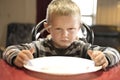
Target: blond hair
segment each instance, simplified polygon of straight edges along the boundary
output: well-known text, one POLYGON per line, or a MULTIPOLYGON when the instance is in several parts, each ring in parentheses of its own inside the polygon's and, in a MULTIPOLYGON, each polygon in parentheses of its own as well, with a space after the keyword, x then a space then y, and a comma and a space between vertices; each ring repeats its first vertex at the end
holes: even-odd
POLYGON ((46 17, 48 24, 49 24, 52 19, 52 17, 56 16, 54 15, 61 16, 71 16, 78 15, 79 18, 81 14, 80 13, 80 9, 77 5, 76 3, 75 3, 71 0, 52 0, 50 4, 48 5, 46 17))

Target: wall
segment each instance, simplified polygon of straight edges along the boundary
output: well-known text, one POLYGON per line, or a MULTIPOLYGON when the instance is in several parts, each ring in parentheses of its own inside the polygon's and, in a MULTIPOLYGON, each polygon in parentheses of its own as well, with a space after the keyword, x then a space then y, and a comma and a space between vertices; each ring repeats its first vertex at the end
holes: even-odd
POLYGON ((96 23, 97 24, 101 24, 114 25, 120 26, 120 7, 118 7, 118 3, 120 0, 98 0, 97 9, 96 23))
MULTIPOLYGON (((0 0, 0 46, 5 46, 6 42, 6 35, 7 25, 12 22, 19 22, 28 23, 26 22, 31 23, 36 23, 36 0, 0 0)), ((120 26, 120 8, 117 7, 118 1, 120 1, 120 0, 98 0, 98 5, 96 19, 96 24, 101 24, 116 25, 120 26)), ((45 0, 40 0, 43 1, 45 0)))
POLYGON ((46 12, 48 4, 53 0, 37 0, 37 13, 36 17, 37 15, 36 23, 37 23, 41 21, 46 18, 46 12))
POLYGON ((36 0, 0 0, 0 46, 3 46, 4 47, 6 43, 6 37, 7 29, 7 25, 12 22, 28 23, 35 23, 36 21, 36 0))

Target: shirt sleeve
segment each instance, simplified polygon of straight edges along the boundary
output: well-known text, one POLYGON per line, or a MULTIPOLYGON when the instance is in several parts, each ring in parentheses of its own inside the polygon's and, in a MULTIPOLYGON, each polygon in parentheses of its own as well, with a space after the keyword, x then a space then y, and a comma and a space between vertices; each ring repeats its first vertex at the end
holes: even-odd
POLYGON ((104 53, 106 57, 109 62, 109 66, 112 66, 116 64, 120 61, 120 55, 119 50, 118 52, 115 48, 109 47, 103 47, 95 45, 91 45, 90 49, 94 50, 98 50, 103 52, 104 53))
POLYGON ((32 48, 34 49, 34 54, 33 55, 35 59, 36 57, 40 56, 38 51, 40 51, 40 45, 43 41, 43 39, 39 39, 41 40, 30 42, 32 43, 27 43, 19 45, 14 45, 8 46, 4 52, 3 53, 3 59, 9 63, 9 64, 13 65, 13 61, 18 54, 21 50, 28 50, 32 48))
POLYGON ((10 46, 8 47, 7 47, 5 51, 3 53, 3 59, 7 61, 9 64, 13 65, 13 60, 12 62, 13 58, 15 58, 20 51, 21 50, 17 49, 18 48, 14 46, 10 46))
POLYGON ((34 43, 29 43, 31 44, 25 43, 27 44, 16 45, 12 45, 7 47, 5 51, 3 53, 3 59, 9 63, 9 64, 13 65, 13 61, 18 54, 21 50, 29 50, 30 48, 34 48, 35 50, 34 43))

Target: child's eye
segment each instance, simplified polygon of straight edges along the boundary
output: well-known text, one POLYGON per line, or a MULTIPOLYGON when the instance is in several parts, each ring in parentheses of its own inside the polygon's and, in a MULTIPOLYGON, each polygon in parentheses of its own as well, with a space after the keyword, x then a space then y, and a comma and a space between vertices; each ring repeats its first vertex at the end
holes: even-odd
POLYGON ((60 28, 56 28, 55 30, 62 30, 60 28))
POLYGON ((76 30, 74 29, 76 28, 70 28, 67 30, 72 31, 76 30))
POLYGON ((55 28, 55 31, 58 32, 62 31, 62 29, 60 28, 55 28))

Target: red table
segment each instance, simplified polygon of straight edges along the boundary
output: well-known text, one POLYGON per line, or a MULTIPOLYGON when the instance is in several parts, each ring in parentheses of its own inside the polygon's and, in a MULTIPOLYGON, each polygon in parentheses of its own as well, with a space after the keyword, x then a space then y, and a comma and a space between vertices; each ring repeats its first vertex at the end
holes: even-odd
POLYGON ((65 76, 63 77, 59 76, 53 78, 53 79, 48 78, 50 79, 46 78, 48 77, 47 73, 45 76, 44 73, 40 73, 42 74, 38 75, 42 77, 33 76, 34 72, 33 73, 28 70, 27 70, 24 68, 20 69, 13 66, 11 66, 5 62, 5 61, 1 59, 0 62, 0 80, 47 80, 45 79, 50 80, 54 80, 52 79, 56 80, 63 80, 62 78, 68 77, 65 79, 68 80, 84 80, 82 79, 87 80, 120 80, 120 64, 116 65, 115 66, 108 69, 106 71, 100 70, 99 71, 87 74, 83 74, 83 75, 80 74, 72 76, 65 76))

